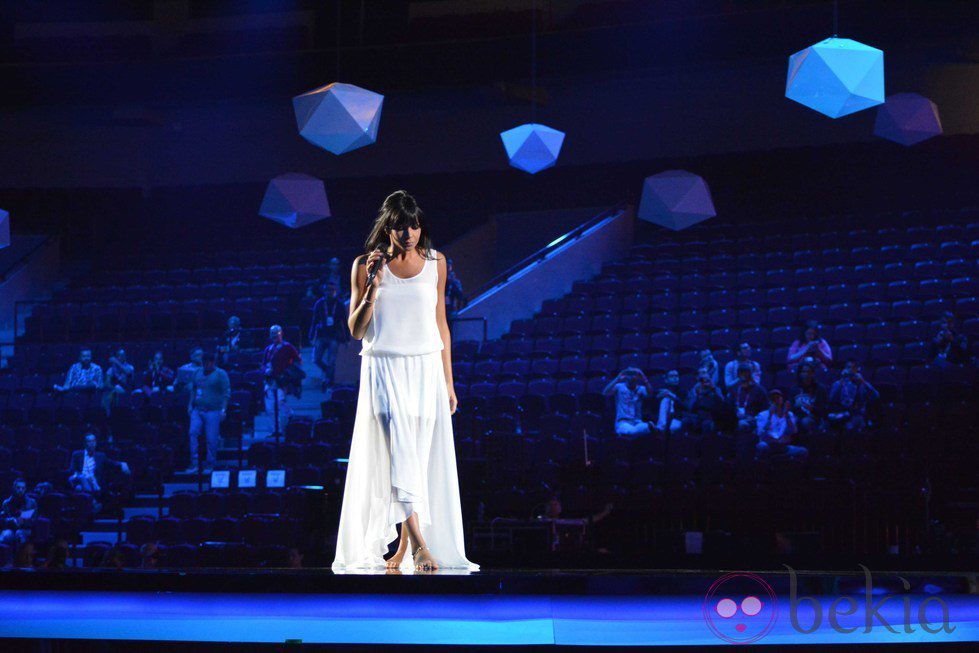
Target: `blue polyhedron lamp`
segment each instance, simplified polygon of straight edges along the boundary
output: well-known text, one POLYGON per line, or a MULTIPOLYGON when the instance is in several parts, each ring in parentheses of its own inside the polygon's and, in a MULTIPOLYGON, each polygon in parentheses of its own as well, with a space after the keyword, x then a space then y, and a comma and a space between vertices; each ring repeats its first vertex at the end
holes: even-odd
POLYGON ((899 93, 887 97, 886 102, 877 109, 874 132, 878 136, 904 145, 909 146, 942 134, 943 130, 936 104, 927 98, 915 93, 899 93))
POLYGON ((331 215, 323 181, 314 177, 300 173, 286 173, 273 178, 268 185, 259 212, 263 216, 291 228, 299 228, 323 219, 331 215))
POLYGON ((510 165, 532 174, 548 168, 554 166, 558 157, 565 137, 565 133, 540 124, 528 123, 503 132, 500 134, 509 159, 510 165))
POLYGON ((643 185, 643 189, 638 211, 638 218, 677 231, 684 229, 715 216, 716 214, 709 189, 704 179, 698 175, 682 170, 670 170, 645 178, 643 185))
POLYGON ((376 141, 384 96, 356 86, 337 82, 310 91, 294 97, 293 104, 300 135, 312 143, 337 155, 371 144, 376 141))
POLYGON ((10 225, 9 212, 0 209, 0 249, 8 247, 11 243, 10 230, 10 225))
POLYGON ((837 118, 884 103, 884 84, 883 51, 849 39, 832 37, 790 55, 785 96, 832 118, 837 118))

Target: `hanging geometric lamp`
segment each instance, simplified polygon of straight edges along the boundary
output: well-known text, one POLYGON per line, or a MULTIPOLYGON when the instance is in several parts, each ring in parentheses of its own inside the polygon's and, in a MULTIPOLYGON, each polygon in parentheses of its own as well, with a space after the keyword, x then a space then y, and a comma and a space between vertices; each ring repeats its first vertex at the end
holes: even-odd
POLYGON ((565 133, 540 124, 528 123, 500 133, 511 166, 533 174, 555 165, 565 137, 565 133))
POLYGON ((942 134, 943 130, 936 104, 930 100, 916 93, 899 93, 887 97, 886 102, 878 108, 874 130, 875 135, 904 145, 909 146, 942 134))
POLYGON ((670 170, 648 177, 644 181, 642 194, 638 212, 638 218, 677 231, 684 229, 716 215, 709 188, 703 178, 695 174, 682 170, 670 170))
POLYGON ((310 142, 337 155, 371 144, 376 141, 384 96, 354 85, 335 82, 294 97, 293 102, 299 133, 310 142))
POLYGON ((260 215, 291 228, 299 228, 323 219, 331 215, 323 181, 314 177, 299 173, 286 173, 273 178, 268 185, 259 211, 260 215))
POLYGON ((11 242, 9 212, 0 209, 0 249, 8 247, 11 242))
POLYGON ((883 51, 849 39, 831 37, 790 56, 785 94, 787 98, 794 100, 832 118, 836 118, 884 103, 884 80, 883 51))

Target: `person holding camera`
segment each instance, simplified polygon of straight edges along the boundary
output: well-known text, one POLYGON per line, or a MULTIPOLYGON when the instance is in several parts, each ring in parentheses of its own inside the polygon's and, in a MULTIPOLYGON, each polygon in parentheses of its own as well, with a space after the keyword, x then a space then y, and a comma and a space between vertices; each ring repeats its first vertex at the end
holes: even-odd
POLYGON ((846 361, 841 377, 831 387, 829 395, 829 406, 827 418, 831 425, 849 431, 860 430, 867 425, 866 415, 867 407, 880 397, 879 393, 862 375, 859 363, 851 359, 846 361))
POLYGON ((642 419, 642 400, 652 396, 653 391, 650 383, 642 371, 634 367, 630 367, 621 371, 603 390, 603 396, 615 396, 616 410, 615 433, 620 436, 633 439, 642 435, 648 435, 654 427, 651 422, 642 419))
POLYGON ((934 364, 939 365, 951 364, 960 365, 968 363, 968 344, 966 336, 958 332, 956 318, 951 312, 947 312, 942 315, 938 331, 931 344, 931 353, 934 364))

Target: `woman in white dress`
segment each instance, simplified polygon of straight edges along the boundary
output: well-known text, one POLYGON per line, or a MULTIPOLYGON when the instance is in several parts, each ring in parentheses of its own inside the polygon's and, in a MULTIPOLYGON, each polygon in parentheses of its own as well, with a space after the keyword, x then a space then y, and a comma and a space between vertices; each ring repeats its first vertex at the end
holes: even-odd
POLYGON ((354 338, 362 340, 360 386, 333 567, 337 570, 374 568, 434 570, 440 568, 479 569, 465 555, 462 517, 451 418, 457 406, 452 377, 451 346, 444 302, 446 275, 446 258, 432 248, 421 210, 410 194, 398 190, 385 199, 366 244, 367 255, 358 257, 352 266, 349 328, 354 338), (401 525, 398 550, 385 562, 389 544, 398 538, 397 524, 401 525), (369 286, 368 271, 378 261, 380 266, 369 286))

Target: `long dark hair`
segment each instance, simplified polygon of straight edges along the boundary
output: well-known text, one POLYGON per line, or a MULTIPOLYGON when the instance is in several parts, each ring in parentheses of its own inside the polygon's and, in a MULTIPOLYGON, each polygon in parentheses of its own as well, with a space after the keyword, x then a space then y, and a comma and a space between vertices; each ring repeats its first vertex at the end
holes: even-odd
POLYGON ((390 231, 411 228, 419 228, 421 232, 416 248, 423 258, 430 258, 431 240, 424 218, 424 214, 413 197, 404 190, 397 190, 389 195, 382 204, 368 237, 365 242, 365 252, 369 254, 381 245, 386 251, 390 241, 390 231))

